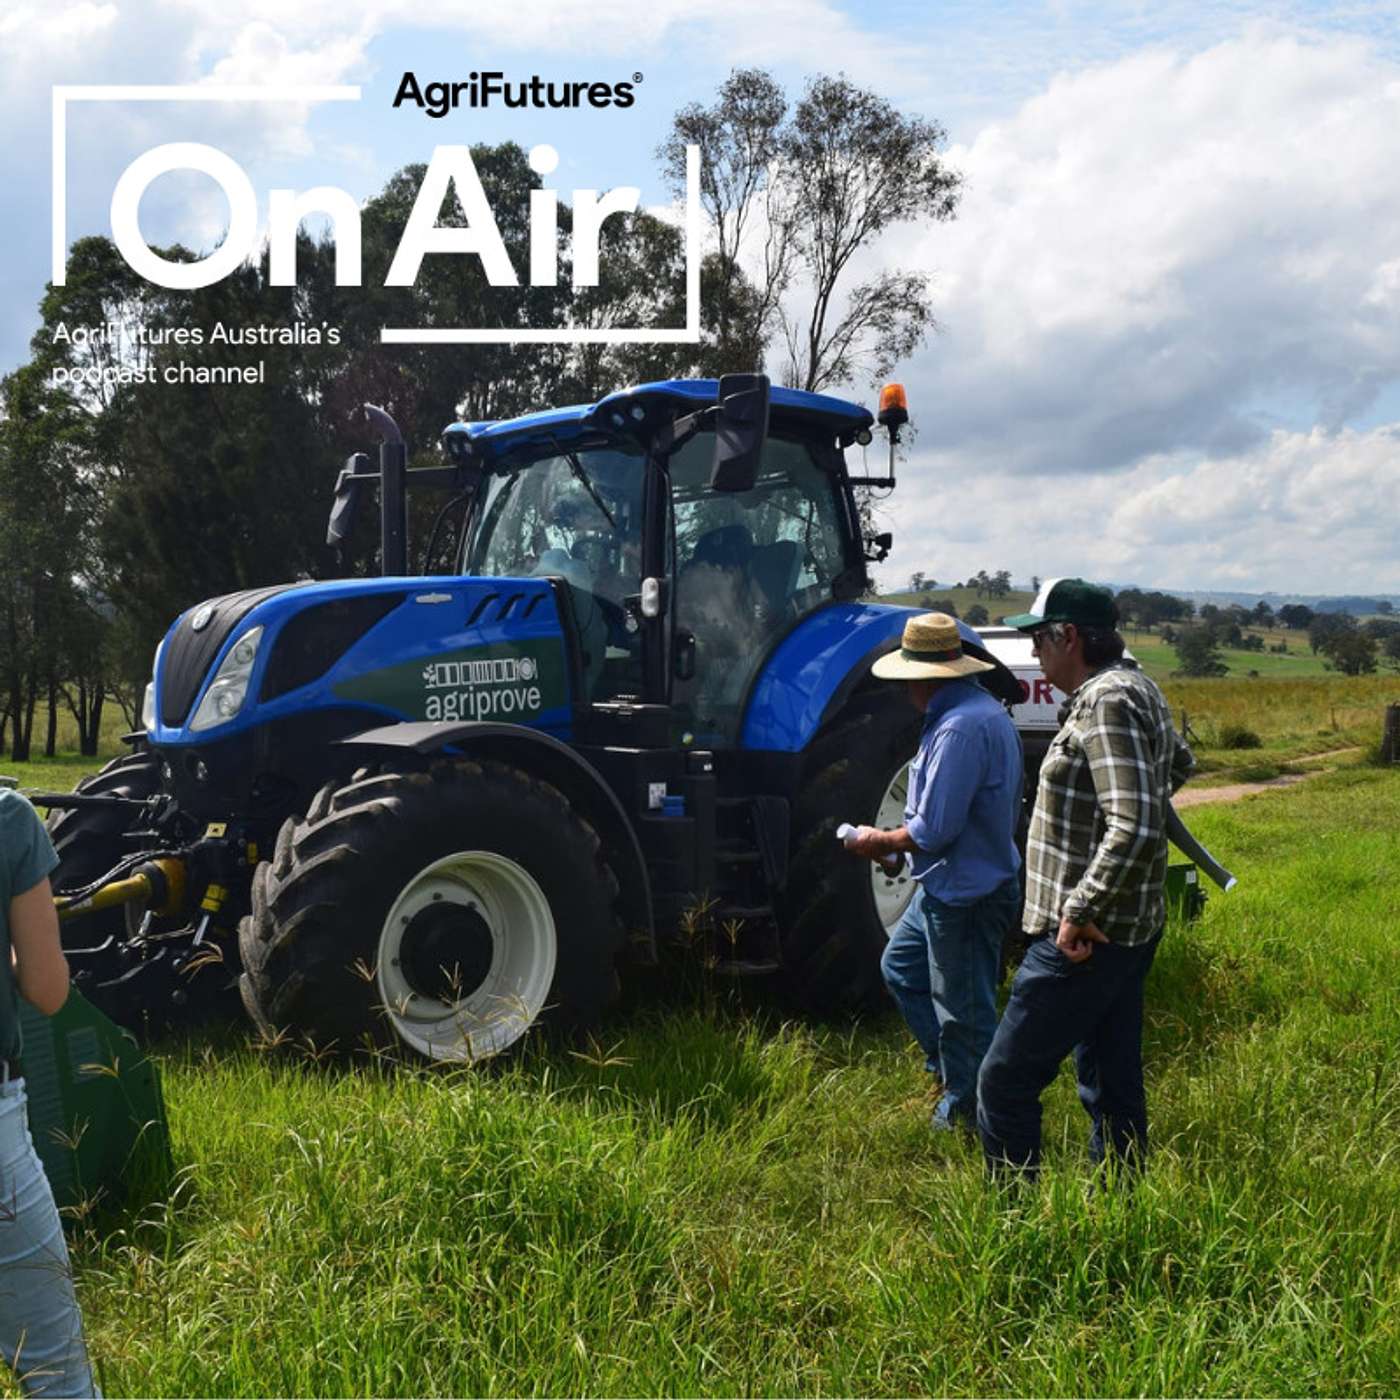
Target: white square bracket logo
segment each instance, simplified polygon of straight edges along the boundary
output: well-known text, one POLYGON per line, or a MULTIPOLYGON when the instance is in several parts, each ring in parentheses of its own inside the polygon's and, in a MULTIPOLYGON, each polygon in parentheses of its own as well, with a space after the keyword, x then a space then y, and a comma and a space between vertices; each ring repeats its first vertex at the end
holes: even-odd
MULTIPOLYGON (((380 341, 387 344, 635 344, 698 343, 700 339, 700 268, 701 232, 699 147, 687 147, 685 228, 686 322, 684 328, 558 328, 382 327, 380 341)), ((54 286, 66 285, 67 220, 66 211, 67 105, 71 102, 136 101, 161 102, 279 102, 305 105, 325 101, 359 101, 362 89, 352 85, 309 86, 291 89, 241 85, 64 85, 52 89, 52 123, 53 127, 51 280, 54 286)))

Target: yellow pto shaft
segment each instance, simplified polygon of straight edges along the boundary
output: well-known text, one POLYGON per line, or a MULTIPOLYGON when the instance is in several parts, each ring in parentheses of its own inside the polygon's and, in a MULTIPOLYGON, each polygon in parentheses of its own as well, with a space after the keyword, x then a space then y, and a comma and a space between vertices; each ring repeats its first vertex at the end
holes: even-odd
POLYGON ((138 866, 128 877, 111 882, 80 898, 56 897, 55 904, 61 921, 127 903, 140 902, 158 915, 170 915, 178 912, 184 902, 185 870, 183 860, 167 857, 161 857, 138 866))

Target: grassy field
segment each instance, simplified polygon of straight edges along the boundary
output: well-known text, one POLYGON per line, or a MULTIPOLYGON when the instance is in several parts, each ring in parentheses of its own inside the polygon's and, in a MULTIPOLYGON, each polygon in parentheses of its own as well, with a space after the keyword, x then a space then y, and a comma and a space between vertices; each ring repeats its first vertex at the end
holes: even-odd
POLYGON ((60 709, 57 731, 57 751, 53 759, 42 755, 43 737, 47 729, 48 707, 41 704, 35 716, 30 761, 18 764, 6 753, 0 753, 0 774, 18 778, 22 786, 60 791, 71 789, 80 778, 94 771, 113 756, 127 751, 120 738, 128 729, 119 707, 109 704, 104 707, 99 754, 95 759, 78 754, 79 738, 75 722, 65 709, 60 709))
MULTIPOLYGON (((1227 678, 1293 679, 1322 677, 1334 674, 1324 657, 1310 651, 1306 635, 1284 629, 1251 629, 1264 639, 1266 647, 1283 643, 1289 648, 1288 653, 1258 652, 1221 647, 1220 656, 1227 669, 1227 678)), ((1175 650, 1155 633, 1129 628, 1125 634, 1129 648, 1147 670, 1159 679, 1166 679, 1177 669, 1179 662, 1175 650)))
POLYGON ((1151 978, 1146 1040, 1156 1153, 1135 1194, 1094 1191, 1083 1157, 1084 1119, 1065 1074, 1047 1096, 1048 1171, 1039 1188, 1009 1199, 988 1190, 972 1147, 929 1137, 924 1075, 893 1016, 853 1028, 779 1022, 742 1009, 709 984, 616 1019, 587 1054, 537 1046, 514 1064, 468 1072, 335 1068, 253 1052, 241 1032, 160 1052, 180 1176, 171 1197, 132 1218, 79 1228, 74 1258, 92 1346, 107 1394, 1334 1394, 1394 1394, 1400 1370, 1400 994, 1394 974, 1394 892, 1400 877, 1400 773, 1356 768, 1280 793, 1193 813, 1193 827, 1242 877, 1236 893, 1212 898, 1202 924, 1171 931, 1151 978))

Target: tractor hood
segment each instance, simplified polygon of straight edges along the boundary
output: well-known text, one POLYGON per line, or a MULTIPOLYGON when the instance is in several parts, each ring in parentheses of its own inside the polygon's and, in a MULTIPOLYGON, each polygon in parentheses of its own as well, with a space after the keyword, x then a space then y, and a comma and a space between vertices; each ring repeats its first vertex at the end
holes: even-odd
POLYGON ((567 729, 570 703, 569 660, 553 584, 545 578, 501 579, 435 576, 374 578, 284 585, 230 594, 195 606, 179 617, 158 649, 150 740, 157 745, 210 744, 287 718, 357 720, 362 728, 392 720, 507 718, 541 727, 567 729))

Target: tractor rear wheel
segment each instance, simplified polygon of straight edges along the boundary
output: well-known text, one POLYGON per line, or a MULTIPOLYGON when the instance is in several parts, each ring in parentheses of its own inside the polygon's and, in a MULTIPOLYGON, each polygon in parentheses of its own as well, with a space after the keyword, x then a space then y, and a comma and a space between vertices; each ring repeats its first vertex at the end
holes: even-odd
POLYGON ((889 932, 898 922, 918 888, 907 869, 891 878, 871 862, 844 855, 834 835, 841 822, 889 827, 902 825, 908 765, 917 748, 923 718, 909 706, 902 686, 862 696, 812 747, 794 811, 792 846, 784 907, 784 954, 792 991, 802 1006, 819 1013, 836 1013, 875 1008, 884 998, 878 963, 889 932))
POLYGON ((240 926, 243 1004, 266 1036, 284 1031, 323 1048, 405 1047, 430 1060, 472 1061, 509 1049, 537 1022, 583 1027, 597 1021, 618 996, 616 963, 625 935, 615 907, 619 888, 596 833, 553 787, 501 762, 441 762, 428 771, 359 773, 347 783, 328 783, 316 794, 305 817, 283 825, 273 858, 254 872, 251 913, 240 926))

